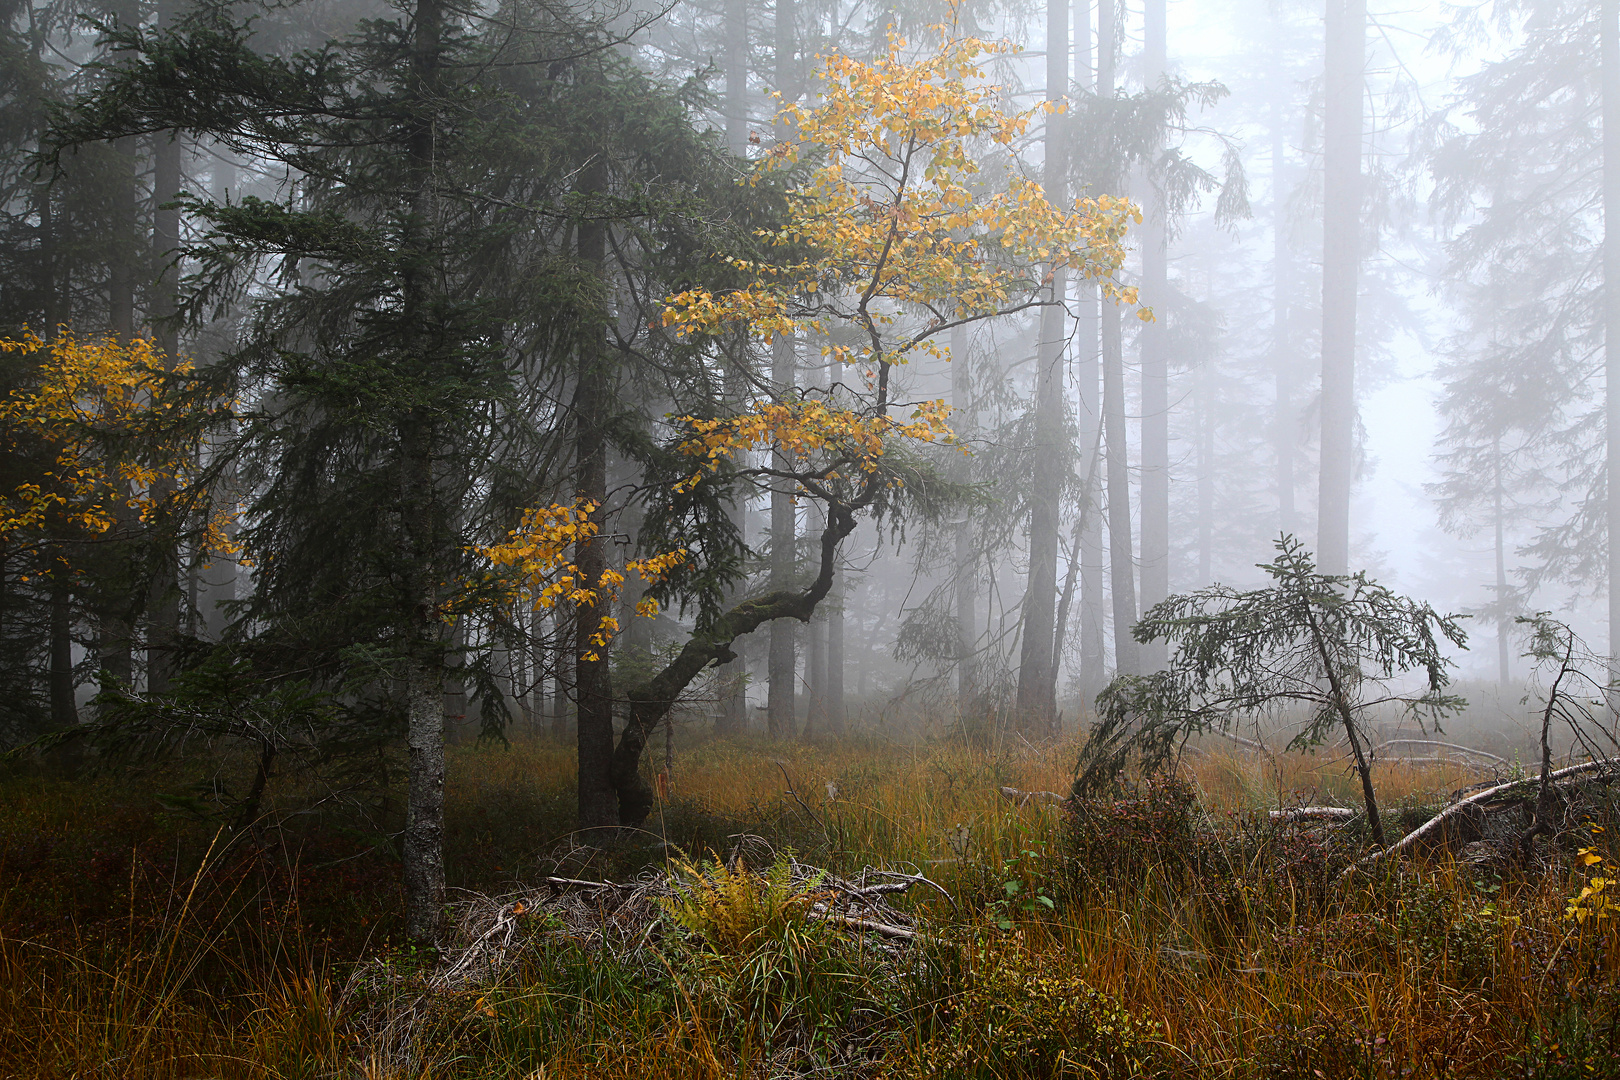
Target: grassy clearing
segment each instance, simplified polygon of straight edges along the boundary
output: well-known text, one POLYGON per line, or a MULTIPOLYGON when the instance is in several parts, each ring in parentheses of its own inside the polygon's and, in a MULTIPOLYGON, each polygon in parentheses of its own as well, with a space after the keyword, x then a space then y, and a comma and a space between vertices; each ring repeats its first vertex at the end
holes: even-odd
MULTIPOLYGON (((454 750, 449 795, 451 878, 457 888, 497 894, 552 874, 606 881, 672 865, 680 887, 637 911, 585 899, 528 913, 500 977, 449 989, 429 986, 435 959, 403 946, 393 857, 339 817, 308 816, 250 838, 159 807, 148 780, 64 781, 18 772, 0 781, 0 1074, 35 1077, 740 1077, 797 1075, 1015 1077, 1620 1077, 1614 919, 1568 917, 1568 901, 1605 868, 1575 857, 1579 847, 1609 856, 1616 823, 1601 791, 1571 809, 1570 831, 1525 868, 1441 851, 1339 889, 1336 874, 1358 850, 1356 829, 1271 823, 1264 812, 1275 805, 1355 800, 1355 782, 1331 756, 1253 755, 1213 745, 1189 760, 1181 783, 1149 785, 1069 815, 1046 804, 1014 805, 998 789, 1066 791, 1075 749, 850 742, 828 745, 698 742, 678 750, 654 830, 616 841, 569 835, 573 799, 570 748, 540 741, 454 750), (783 871, 788 852, 803 866, 852 877, 866 867, 925 874, 950 896, 920 886, 887 898, 925 934, 901 945, 811 918, 817 878, 783 871), (700 863, 756 835, 778 859, 733 879, 700 863)), ((1477 778, 1457 765, 1380 768, 1380 796, 1404 831, 1422 821, 1443 795, 1477 778)))

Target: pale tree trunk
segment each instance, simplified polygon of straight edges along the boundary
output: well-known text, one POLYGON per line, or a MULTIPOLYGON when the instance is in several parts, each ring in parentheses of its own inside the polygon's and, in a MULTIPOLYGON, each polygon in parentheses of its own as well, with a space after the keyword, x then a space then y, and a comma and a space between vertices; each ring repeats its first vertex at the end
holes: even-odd
MULTIPOLYGON (((746 679, 747 665, 746 648, 740 644, 737 658, 718 668, 716 679, 720 699, 716 727, 716 734, 734 736, 746 731, 747 721, 746 679)), ((748 506, 742 498, 734 498, 727 507, 728 518, 746 546, 748 529, 748 506)), ((745 395, 743 375, 734 368, 728 368, 725 377, 725 397, 732 403, 740 403, 745 395)), ((735 588, 730 593, 729 602, 735 603, 741 591, 735 588)))
MULTIPOLYGON (((787 620, 772 621, 769 634, 767 724, 771 738, 784 739, 795 737, 796 729, 795 679, 796 675, 795 626, 787 620)), ((791 491, 773 488, 770 504, 770 590, 775 591, 789 588, 796 572, 797 552, 796 510, 791 491)), ((796 6, 793 0, 777 0, 775 20, 775 62, 777 89, 784 104, 796 100, 794 53, 796 6)), ((796 349, 792 340, 779 334, 772 342, 772 380, 779 393, 792 390, 796 374, 796 349)), ((778 138, 788 138, 790 133, 778 126, 778 138)))
POLYGON ((1604 242, 1603 257, 1607 444, 1606 461, 1609 490, 1607 509, 1608 533, 1608 610, 1610 653, 1620 657, 1620 569, 1620 498, 1615 496, 1616 477, 1620 477, 1620 0, 1602 0, 1600 36, 1602 77, 1604 242))
MULTIPOLYGON (((1138 647, 1131 632, 1137 618, 1128 457, 1128 446, 1120 307, 1115 303, 1102 303, 1101 310, 1104 445, 1106 454, 1106 492, 1108 519, 1110 576, 1116 673, 1126 675, 1141 674, 1138 647)), ((1099 7, 1098 88, 1103 98, 1113 99, 1115 83, 1115 8, 1109 0, 1101 0, 1099 7)))
POLYGON ((725 50, 725 131, 727 148, 734 156, 744 156, 747 148, 747 0, 725 0, 724 15, 725 50))
MULTIPOLYGON (((614 745, 613 698, 607 647, 590 641, 598 633, 602 616, 613 614, 605 596, 599 595, 593 602, 577 605, 573 636, 578 763, 578 816, 581 829, 610 827, 619 824, 618 796, 610 778, 614 745)), ((606 516, 607 448, 604 426, 612 402, 611 371, 604 332, 591 328, 579 345, 577 389, 574 404, 576 432, 576 496, 597 504, 590 517, 600 527, 606 516)), ((598 536, 576 543, 574 560, 584 587, 596 590, 607 567, 607 539, 598 536)), ((580 260, 599 274, 606 274, 606 231, 599 221, 581 221, 577 239, 580 260)), ((600 168, 591 168, 582 182, 583 191, 600 191, 604 181, 600 168)))
POLYGON ((824 617, 827 631, 826 672, 823 709, 826 734, 831 738, 841 737, 845 733, 847 722, 846 705, 844 691, 845 643, 844 600, 846 588, 844 576, 840 573, 830 593, 824 617))
POLYGON ((1212 582, 1214 508, 1214 491, 1217 466, 1215 458, 1215 403, 1212 395, 1210 375, 1207 364, 1200 367, 1197 386, 1199 450, 1198 496, 1198 584, 1200 588, 1209 586, 1212 582))
POLYGON ((1511 673, 1510 636, 1512 621, 1505 607, 1508 590, 1506 570, 1504 496, 1500 439, 1497 439, 1493 448, 1493 521, 1495 568, 1495 592, 1499 610, 1496 629, 1499 675, 1499 685, 1505 688, 1509 686, 1511 673))
MULTIPOLYGON (((1052 689, 1055 671, 1054 640, 1060 498, 1066 455, 1063 445, 1063 362, 1066 333, 1065 303, 1067 286, 1065 270, 1052 266, 1049 305, 1041 312, 1034 408, 1034 445, 1029 532, 1029 570, 1021 617, 1020 661, 1016 708, 1017 726, 1025 732, 1046 734, 1056 718, 1052 689)), ((1046 98, 1049 106, 1063 102, 1068 94, 1068 0, 1049 0, 1047 10, 1046 98)), ((1067 201, 1066 160, 1062 114, 1054 111, 1045 120, 1043 182, 1048 200, 1059 207, 1067 201)))
MULTIPOLYGON (((954 591, 957 647, 957 703, 959 718, 965 718, 972 710, 976 694, 975 659, 977 640, 976 598, 978 583, 975 571, 974 533, 971 519, 966 517, 954 525, 954 591)), ((952 426, 959 438, 970 437, 976 425, 976 412, 973 400, 967 331, 958 325, 950 331, 952 426)), ((965 460, 958 462, 958 476, 965 479, 968 474, 965 460)))
MULTIPOLYGON (((797 666, 795 652, 796 625, 785 618, 770 623, 768 666, 767 724, 770 737, 777 739, 790 739, 796 735, 796 705, 795 682, 797 666)), ((796 510, 791 493, 781 488, 779 483, 771 492, 770 589, 776 591, 790 588, 796 572, 797 537, 796 510)), ((782 390, 791 389, 794 378, 794 346, 790 340, 780 336, 773 341, 773 383, 782 390)))
POLYGON ((1323 573, 1341 575, 1349 572, 1350 494, 1355 470, 1355 383, 1357 298, 1360 263, 1359 246, 1366 0, 1326 0, 1324 140, 1324 226, 1322 315, 1321 436, 1317 560, 1323 573))
MULTIPOLYGON (((1144 611, 1169 596, 1169 409, 1167 312, 1160 311, 1158 319, 1142 326, 1140 339, 1142 420, 1141 425, 1141 604, 1144 611)), ((1167 208, 1157 168, 1149 164, 1144 183, 1143 272, 1141 294, 1143 302, 1151 307, 1168 303, 1167 208)), ((1167 73, 1165 0, 1146 0, 1144 11, 1144 77, 1149 89, 1156 87, 1167 73)), ((1167 641, 1160 639, 1138 647, 1141 661, 1146 670, 1157 670, 1167 663, 1167 641)))
MULTIPOLYGON (((844 599, 846 588, 846 575, 838 571, 822 611, 826 639, 821 696, 821 709, 825 733, 832 738, 843 736, 846 725, 846 708, 844 698, 844 599)), ((826 370, 829 399, 838 394, 844 365, 829 357, 826 370)))
MULTIPOLYGON (((1080 685, 1083 702, 1089 707, 1106 681, 1106 652, 1105 555, 1103 541, 1101 470, 1089 467, 1084 499, 1088 509, 1079 540, 1080 576, 1080 685)), ((1082 281, 1079 287, 1079 310, 1074 363, 1081 446, 1100 448, 1101 418, 1099 333, 1100 329, 1099 299, 1094 285, 1082 281)), ((1075 80, 1082 88, 1095 89, 1096 83, 1092 63, 1091 3, 1082 0, 1074 6, 1075 80)))
POLYGON ((1273 293, 1272 357, 1274 384, 1273 438, 1279 533, 1293 535, 1296 530, 1294 456, 1297 422, 1293 410, 1293 357, 1289 339, 1290 301, 1292 282, 1287 223, 1287 178, 1283 107, 1280 102, 1274 104, 1271 135, 1272 236, 1273 293))

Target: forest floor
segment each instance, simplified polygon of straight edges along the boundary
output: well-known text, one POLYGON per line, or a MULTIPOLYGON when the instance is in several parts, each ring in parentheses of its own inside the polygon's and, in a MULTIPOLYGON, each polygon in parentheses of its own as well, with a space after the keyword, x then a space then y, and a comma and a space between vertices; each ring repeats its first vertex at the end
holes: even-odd
MULTIPOLYGON (((1566 804, 1566 832, 1523 861, 1461 836, 1373 874, 1339 875, 1366 847, 1361 825, 1273 820, 1276 806, 1358 802, 1354 780, 1331 754, 1270 756, 1214 745, 1189 758, 1180 778, 1081 805, 1007 798, 999 789, 1068 792, 1074 746, 897 745, 854 739, 830 745, 697 741, 672 753, 659 810, 647 831, 613 838, 574 834, 572 748, 542 740, 452 749, 447 832, 453 928, 440 954, 401 941, 402 900, 387 831, 336 805, 301 805, 296 784, 275 792, 279 827, 230 831, 173 769, 65 779, 18 765, 0 777, 0 1075, 43 1078, 594 1077, 1620 1077, 1620 944, 1605 893, 1618 807, 1602 789, 1566 804)), ((1388 829, 1403 834, 1479 775, 1447 761, 1377 771, 1388 829)))

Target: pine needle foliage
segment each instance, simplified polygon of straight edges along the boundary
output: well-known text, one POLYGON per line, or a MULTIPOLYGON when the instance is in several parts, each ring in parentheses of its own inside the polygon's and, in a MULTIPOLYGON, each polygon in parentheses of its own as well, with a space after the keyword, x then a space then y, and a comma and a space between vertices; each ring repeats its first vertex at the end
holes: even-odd
POLYGON ((1170 766, 1189 737, 1213 731, 1228 732, 1242 720, 1292 707, 1307 710, 1290 749, 1318 747, 1337 728, 1348 742, 1361 777, 1371 830, 1380 847, 1383 841, 1364 743, 1366 717, 1375 711, 1394 707, 1426 727, 1463 708, 1464 700, 1447 692, 1450 664, 1443 645, 1466 646, 1460 616, 1438 613, 1428 604, 1399 595, 1360 572, 1353 575, 1323 575, 1299 540, 1285 534, 1276 541, 1277 558, 1261 567, 1273 580, 1271 587, 1244 591, 1221 585, 1171 597, 1149 610, 1132 632, 1139 643, 1166 639, 1174 649, 1167 667, 1150 675, 1117 677, 1097 698, 1098 718, 1080 758, 1075 791, 1089 794, 1113 782, 1134 757, 1148 773, 1170 766), (1422 674, 1421 688, 1412 693, 1398 688, 1396 680, 1413 672, 1422 674))

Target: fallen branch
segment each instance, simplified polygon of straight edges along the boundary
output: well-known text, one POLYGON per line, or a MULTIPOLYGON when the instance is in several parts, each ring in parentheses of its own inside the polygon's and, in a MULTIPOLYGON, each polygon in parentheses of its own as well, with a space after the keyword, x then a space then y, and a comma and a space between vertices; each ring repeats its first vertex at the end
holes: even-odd
POLYGON ((1288 822, 1304 820, 1326 820, 1343 822, 1354 818, 1358 812, 1350 808, 1327 806, 1311 806, 1269 811, 1269 817, 1271 821, 1288 822))
POLYGON ((1031 802, 1056 805, 1065 802, 1068 796, 1053 791, 1025 791, 1011 787, 1004 786, 999 788, 1001 796, 1023 807, 1031 802))
MULTIPOLYGON (((1539 777, 1529 777, 1493 786, 1447 807, 1424 824, 1390 846, 1369 855, 1348 867, 1339 875, 1338 882, 1342 884, 1356 873, 1408 848, 1440 829, 1443 824, 1471 808, 1503 798, 1520 790, 1532 790, 1539 782, 1539 777)), ((1547 775, 1548 784, 1561 785, 1574 778, 1588 774, 1620 769, 1620 762, 1608 761, 1594 761, 1561 769, 1547 775)))
POLYGON ((856 918, 828 912, 812 912, 813 917, 829 922, 876 933, 880 935, 900 940, 933 942, 935 939, 906 928, 867 919, 856 918))
POLYGON ((1413 746, 1444 750, 1451 750, 1483 759, 1495 764, 1502 765, 1509 764, 1506 760, 1498 756, 1458 744, 1434 740, 1409 738, 1401 738, 1387 741, 1369 751, 1369 756, 1376 756, 1380 751, 1397 746, 1413 746))

